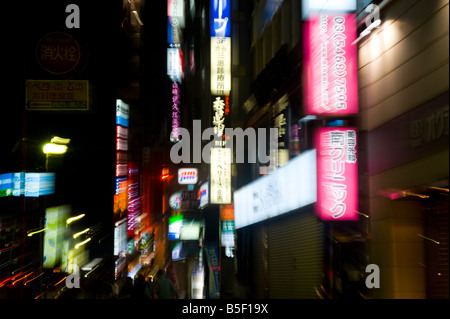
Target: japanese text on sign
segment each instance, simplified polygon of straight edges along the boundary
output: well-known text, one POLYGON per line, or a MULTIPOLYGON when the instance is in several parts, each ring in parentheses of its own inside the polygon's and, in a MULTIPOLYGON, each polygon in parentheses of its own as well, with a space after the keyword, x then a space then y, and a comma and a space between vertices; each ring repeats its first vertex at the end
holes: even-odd
POLYGON ((316 145, 318 150, 317 161, 317 174, 318 190, 317 209, 322 219, 327 220, 353 220, 357 218, 358 202, 358 185, 357 152, 356 130, 349 128, 320 128, 316 134, 316 145))
POLYGON ((358 112, 357 84, 357 62, 356 47, 351 45, 352 41, 356 39, 356 19, 354 14, 311 14, 305 24, 304 31, 304 71, 305 109, 307 114, 354 114, 358 112))
POLYGON ((210 177, 211 188, 210 195, 210 202, 216 204, 227 204, 231 203, 231 149, 227 148, 211 148, 211 163, 210 170, 211 168, 210 177))
POLYGON ((80 80, 26 80, 26 94, 27 110, 88 110, 89 102, 89 92, 88 81, 80 80))

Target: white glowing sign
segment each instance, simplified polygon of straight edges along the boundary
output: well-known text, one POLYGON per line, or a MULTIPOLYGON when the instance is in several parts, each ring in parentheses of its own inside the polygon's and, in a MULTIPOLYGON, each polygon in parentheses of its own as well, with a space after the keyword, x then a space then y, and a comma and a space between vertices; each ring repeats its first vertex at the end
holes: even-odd
POLYGON ((196 184, 198 180, 198 170, 195 168, 180 168, 182 169, 178 169, 178 183, 181 184, 196 184))
POLYGON ((182 50, 178 48, 168 48, 167 51, 167 73, 170 78, 173 82, 176 82, 181 83, 183 73, 182 64, 183 57, 182 56, 182 50))
POLYGON ((219 97, 217 97, 215 101, 213 103, 213 109, 215 113, 214 114, 213 118, 214 132, 218 137, 222 137, 225 129, 224 120, 225 120, 224 116, 225 110, 224 112, 225 106, 225 101, 219 97))
POLYGON ((220 95, 222 96, 230 93, 231 89, 231 37, 211 37, 211 93, 214 95, 220 95))
POLYGON ((213 204, 230 204, 232 200, 231 197, 231 148, 211 148, 210 167, 210 202, 213 204))
POLYGON ((234 208, 235 228, 238 229, 294 210, 311 204, 315 203, 317 199, 316 156, 316 150, 306 151, 292 159, 284 166, 278 169, 271 174, 260 178, 234 192, 234 208))

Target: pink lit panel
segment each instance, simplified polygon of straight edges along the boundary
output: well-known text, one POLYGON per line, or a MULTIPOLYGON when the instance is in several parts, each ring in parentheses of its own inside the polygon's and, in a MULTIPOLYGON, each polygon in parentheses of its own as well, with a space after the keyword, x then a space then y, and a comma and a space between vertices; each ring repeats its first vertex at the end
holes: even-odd
POLYGON ((322 14, 311 14, 308 20, 304 21, 303 32, 303 80, 305 101, 304 106, 306 115, 327 115, 354 114, 358 113, 357 61, 357 47, 352 43, 356 38, 356 14, 332 14, 324 13, 322 14))
POLYGON ((316 211, 322 220, 358 220, 358 171, 357 148, 357 131, 353 128, 333 127, 319 128, 315 133, 315 145, 317 149, 317 194, 316 211))

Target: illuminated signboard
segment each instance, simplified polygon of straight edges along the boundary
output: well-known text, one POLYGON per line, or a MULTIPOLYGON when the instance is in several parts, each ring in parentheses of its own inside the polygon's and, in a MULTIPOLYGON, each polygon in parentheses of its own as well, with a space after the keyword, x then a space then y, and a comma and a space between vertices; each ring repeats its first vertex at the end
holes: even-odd
POLYGON ((356 11, 357 7, 357 0, 331 0, 333 1, 327 0, 302 0, 302 14, 304 19, 308 17, 311 13, 326 12, 338 12, 342 13, 347 12, 352 12, 356 11))
POLYGON ((178 183, 181 184, 196 184, 198 180, 198 172, 197 168, 180 168, 182 169, 178 169, 178 183))
POLYGON ((231 37, 211 37, 211 93, 214 95, 220 95, 222 96, 230 93, 231 87, 231 37))
POLYGON ((168 48, 167 51, 167 74, 172 81, 175 82, 181 83, 182 78, 184 73, 183 70, 183 53, 181 49, 177 48, 168 48))
POLYGON ((316 150, 309 150, 304 152, 290 160, 287 164, 271 173, 252 182, 234 192, 234 212, 235 228, 238 229, 294 210, 315 203, 317 198, 316 150))
POLYGON ((140 178, 138 164, 137 162, 129 162, 128 179, 128 204, 127 208, 128 212, 128 233, 129 237, 133 237, 135 227, 137 222, 136 219, 141 213, 142 209, 141 205, 140 182, 140 178))
POLYGON ((36 197, 53 194, 55 191, 55 173, 25 173, 25 197, 36 197))
POLYGON ((168 0, 167 3, 167 15, 172 25, 177 26, 175 27, 183 28, 185 23, 184 12, 185 5, 185 1, 183 0, 168 0))
POLYGON ((13 196, 19 196, 24 195, 25 191, 25 173, 23 172, 15 172, 17 173, 13 173, 13 196))
POLYGON ((0 174, 0 197, 7 196, 19 196, 23 195, 27 197, 37 197, 47 195, 54 194, 55 190, 55 173, 39 172, 33 173, 18 172, 12 173, 0 174))
POLYGON ((230 9, 231 4, 231 0, 211 0, 211 37, 230 37, 231 32, 230 9))
POLYGON ((234 221, 221 221, 221 246, 226 247, 234 247, 235 245, 235 226, 234 221))
POLYGON ((127 177, 119 177, 115 179, 115 184, 114 207, 114 213, 119 213, 124 211, 127 209, 128 189, 128 184, 127 177))
POLYGON ((210 202, 213 204, 230 204, 232 200, 231 197, 231 148, 211 148, 210 165, 210 202))
POLYGON ((13 195, 13 188, 14 190, 13 183, 13 173, 8 173, 6 174, 0 174, 0 197, 10 196, 13 195))
POLYGON ((215 142, 220 144, 215 146, 222 146, 221 143, 220 139, 221 139, 223 135, 225 130, 225 126, 224 122, 225 120, 224 113, 225 104, 224 100, 220 97, 216 97, 215 101, 213 103, 213 109, 215 113, 214 114, 212 124, 213 122, 214 128, 214 133, 220 138, 218 139, 220 140, 215 142))
POLYGON ((27 110, 70 111, 85 111, 89 109, 89 82, 85 80, 26 80, 26 106, 27 110))
POLYGON ((169 240, 176 240, 180 239, 180 237, 181 229, 183 225, 183 215, 177 215, 169 217, 169 240))
POLYGON ((46 208, 45 217, 46 215, 44 228, 45 230, 43 248, 43 268, 52 268, 60 263, 61 261, 63 251, 63 242, 65 239, 67 230, 66 225, 66 220, 71 211, 71 205, 64 205, 60 206, 46 208))
POLYGON ((179 131, 181 126, 181 90, 178 84, 179 83, 173 82, 172 85, 172 128, 170 137, 170 141, 172 142, 176 142, 180 140, 180 135, 179 131))
POLYGON ((185 220, 187 219, 183 220, 179 238, 181 240, 198 240, 200 236, 200 233, 201 225, 200 221, 192 220, 185 220))
POLYGON ((224 146, 225 142, 222 139, 224 135, 225 123, 225 115, 228 115, 229 107, 229 97, 231 90, 231 23, 230 19, 231 5, 231 0, 211 0, 211 38, 210 59, 211 71, 210 75, 211 79, 210 88, 212 96, 212 107, 214 112, 213 119, 214 132, 220 138, 216 142, 216 146, 224 146))
POLYGON ((357 134, 356 129, 339 127, 325 127, 318 129, 315 133, 314 140, 317 151, 317 198, 316 209, 319 216, 324 220, 356 220, 358 217, 358 175, 357 152, 357 134))
POLYGON ((169 205, 172 209, 176 210, 180 210, 183 200, 183 193, 181 192, 176 192, 169 197, 169 205))
POLYGON ((34 173, 16 172, 14 173, 0 174, 0 197, 7 196, 19 196, 24 195, 27 197, 36 197, 53 194, 55 191, 55 173, 39 172, 34 173))
POLYGON ((305 106, 305 115, 331 115, 354 114, 358 113, 357 53, 357 47, 351 43, 356 39, 356 14, 314 13, 304 22, 303 31, 303 49, 303 67, 305 106))
POLYGON ((129 105, 125 103, 121 100, 117 98, 116 105, 116 124, 124 127, 128 127, 129 123, 129 105))
POLYGON ((221 221, 221 245, 224 247, 235 247, 235 232, 234 211, 234 207, 231 203, 231 205, 221 205, 220 219, 221 221))
POLYGON ((206 206, 208 204, 209 200, 209 186, 208 182, 206 182, 199 187, 197 199, 198 201, 198 208, 202 208, 206 206))
POLYGON ((231 203, 231 205, 222 205, 221 208, 221 220, 224 221, 234 221, 234 207, 231 203))
POLYGON ((126 251, 127 245, 127 219, 125 218, 115 223, 114 232, 114 255, 117 256, 122 252, 126 251))

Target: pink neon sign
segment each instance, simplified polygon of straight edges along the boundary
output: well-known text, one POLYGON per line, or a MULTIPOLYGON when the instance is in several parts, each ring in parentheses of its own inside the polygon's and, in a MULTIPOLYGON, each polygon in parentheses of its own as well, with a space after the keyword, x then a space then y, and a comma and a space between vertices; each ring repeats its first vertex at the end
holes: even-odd
POLYGON ((311 14, 308 20, 304 22, 303 31, 303 55, 304 67, 303 75, 304 79, 305 113, 309 115, 354 114, 358 113, 357 60, 357 54, 356 45, 351 44, 356 38, 356 14, 332 14, 324 13, 322 14, 311 14))
POLYGON ((317 150, 317 195, 316 210, 322 220, 358 220, 358 176, 357 153, 357 132, 355 128, 332 127, 325 127, 317 130, 314 137, 317 150))

